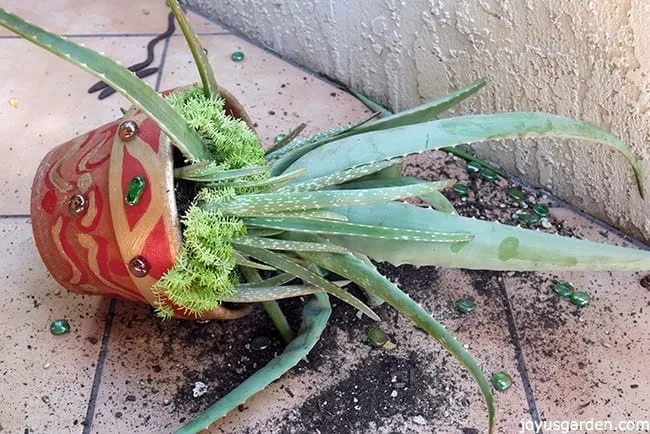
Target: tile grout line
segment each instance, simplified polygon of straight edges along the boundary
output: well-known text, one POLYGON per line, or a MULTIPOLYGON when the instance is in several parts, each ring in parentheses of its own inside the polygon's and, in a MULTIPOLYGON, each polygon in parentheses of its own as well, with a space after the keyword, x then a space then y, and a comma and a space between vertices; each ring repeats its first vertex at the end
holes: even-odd
POLYGON ((95 412, 95 408, 100 385, 103 372, 104 364, 106 358, 113 320, 115 315, 116 299, 111 299, 108 312, 106 317, 106 321, 103 334, 94 377, 90 396, 84 421, 84 426, 82 434, 90 434, 90 432, 95 412))
POLYGON ((171 38, 165 39, 162 53, 161 58, 159 65, 158 74, 156 78, 155 89, 158 92, 160 92, 160 87, 164 71, 164 66, 165 66, 168 49, 171 38))
POLYGON ((0 214, 0 219, 10 219, 27 218, 31 218, 31 215, 29 214, 0 214))
POLYGON ((498 279, 498 283, 500 291, 500 297, 505 311, 508 328, 509 333, 512 339, 515 350, 515 355, 517 362, 517 368, 521 378, 528 407, 530 416, 534 425, 540 427, 536 434, 544 434, 541 428, 541 421, 530 379, 523 352, 523 350, 515 321, 509 296, 503 279, 498 279))
MULTIPOLYGON (((154 37, 159 35, 159 33, 115 33, 113 34, 69 34, 59 35, 68 38, 107 38, 122 37, 127 38, 150 37, 154 37)), ((227 31, 221 32, 202 32, 196 34, 199 36, 224 36, 231 35, 231 32, 227 31)), ((8 35, 0 35, 0 40, 20 40, 25 39, 20 36, 8 35)), ((182 34, 174 34, 170 37, 177 37, 182 36, 182 34)))
POLYGON ((353 96, 349 91, 347 86, 328 76, 323 73, 319 73, 305 66, 300 64, 284 55, 275 51, 271 48, 266 46, 250 37, 237 29, 232 27, 221 21, 215 21, 201 13, 199 10, 189 5, 183 4, 184 8, 191 11, 205 19, 222 27, 227 31, 226 35, 231 35, 248 43, 270 55, 292 66, 310 76, 318 80, 347 93, 353 96))

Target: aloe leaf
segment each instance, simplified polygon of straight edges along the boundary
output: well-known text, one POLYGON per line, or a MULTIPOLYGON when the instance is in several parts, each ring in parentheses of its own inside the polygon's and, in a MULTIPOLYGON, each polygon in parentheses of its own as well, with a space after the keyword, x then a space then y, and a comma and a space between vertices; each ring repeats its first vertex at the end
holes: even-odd
POLYGON ((399 159, 389 160, 395 162, 395 164, 382 170, 359 179, 358 181, 361 181, 373 179, 390 179, 401 178, 402 174, 404 159, 399 159))
MULTIPOLYGON (((386 302, 383 299, 368 291, 365 288, 361 287, 361 289, 364 293, 366 297, 367 303, 371 308, 375 308, 381 306, 386 302)), ((369 267, 376 270, 375 266, 370 259, 365 255, 358 253, 351 253, 369 267)), ((322 237, 318 237, 319 239, 322 237)))
POLYGON ((193 434, 209 428, 212 423, 243 403, 258 392, 264 389, 303 359, 310 351, 318 341, 325 327, 331 312, 331 308, 326 294, 318 293, 306 303, 303 312, 303 320, 298 335, 285 349, 283 353, 278 356, 206 410, 200 415, 179 429, 175 434, 193 434))
MULTIPOLYGON (((481 88, 487 83, 486 79, 482 78, 455 92, 430 103, 435 109, 439 110, 439 113, 431 112, 432 116, 429 118, 424 118, 423 121, 429 120, 434 118, 438 115, 476 93, 481 88)), ((506 174, 501 170, 490 165, 470 153, 463 150, 452 147, 443 147, 441 150, 461 158, 467 161, 475 162, 485 166, 489 166, 496 173, 503 178, 507 178, 506 174)), ((355 91, 350 90, 353 94, 372 110, 381 113, 383 118, 399 115, 406 112, 399 113, 395 115, 389 110, 367 97, 355 91)), ((414 109, 418 110, 421 106, 414 109)))
POLYGON ((276 143, 274 143, 268 150, 267 148, 266 154, 271 153, 287 145, 293 141, 307 126, 305 123, 301 123, 301 124, 276 143))
POLYGON ((295 251, 318 251, 336 253, 348 253, 349 251, 342 247, 328 243, 323 243, 301 242, 269 238, 244 236, 232 240, 232 242, 235 247, 242 245, 262 248, 270 250, 295 251))
MULTIPOLYGON (((394 177, 388 178, 370 179, 348 183, 338 187, 344 189, 350 188, 354 189, 361 188, 381 188, 416 184, 426 181, 412 177, 394 177)), ((449 200, 439 191, 429 193, 417 196, 436 210, 447 213, 455 214, 456 210, 449 200)))
POLYGON ((299 170, 278 176, 256 181, 238 181, 232 184, 233 187, 239 188, 260 187, 265 186, 272 187, 278 190, 291 181, 301 176, 306 173, 306 169, 299 169, 299 170))
POLYGON ((437 321, 417 303, 378 272, 365 264, 359 259, 352 255, 335 255, 318 252, 301 252, 298 254, 307 260, 348 279, 354 282, 369 292, 381 298, 412 320, 414 324, 424 330, 462 364, 477 382, 484 397, 488 410, 490 433, 494 432, 495 416, 495 406, 489 383, 482 371, 472 357, 444 326, 437 321))
POLYGON ((312 179, 381 159, 398 158, 432 149, 438 149, 443 147, 489 140, 510 139, 525 137, 552 137, 577 139, 605 144, 624 155, 631 165, 635 173, 639 191, 642 192, 642 176, 640 164, 630 150, 613 134, 593 125, 559 116, 542 113, 515 112, 484 115, 471 115, 444 119, 388 130, 378 131, 350 137, 326 144, 302 157, 287 169, 291 171, 305 167, 310 169, 303 179, 312 179))
POLYGON ((349 293, 330 282, 314 272, 296 263, 292 260, 284 255, 270 251, 265 249, 240 245, 236 248, 241 252, 286 272, 292 274, 307 283, 318 287, 354 307, 365 314, 370 318, 379 322, 380 318, 372 310, 361 301, 349 293))
POLYGON ((437 191, 428 194, 417 196, 422 200, 436 210, 444 213, 457 214, 456 210, 451 202, 441 192, 437 191))
POLYGON ((174 15, 182 31, 186 41, 189 47, 199 73, 205 95, 208 97, 217 97, 219 94, 218 85, 216 81, 215 76, 205 52, 202 47, 198 37, 187 20, 177 0, 167 0, 167 4, 174 15))
MULTIPOLYGON (((251 236, 264 237, 269 237, 278 235, 284 232, 285 231, 273 229, 257 228, 247 228, 247 235, 251 236)), ((342 218, 347 219, 346 217, 342 216, 342 218)))
MULTIPOLYGON (((272 217, 277 218, 292 217, 296 217, 304 219, 317 219, 324 220, 347 221, 347 217, 327 210, 310 210, 306 211, 285 212, 279 213, 261 213, 249 216, 250 217, 272 217)), ((271 235, 258 235, 250 231, 256 231, 261 229, 255 228, 248 228, 248 235, 253 236, 271 236, 283 232, 279 230, 265 229, 268 231, 276 231, 271 235)))
POLYGON ((373 100, 356 90, 348 87, 348 91, 358 99, 372 111, 378 113, 383 118, 393 115, 393 112, 392 112, 380 104, 373 100))
POLYGON ((332 174, 298 183, 291 184, 277 191, 281 192, 299 192, 319 190, 329 186, 341 184, 381 171, 399 164, 401 159, 395 160, 385 160, 372 162, 364 165, 340 171, 332 174))
POLYGON ((237 285, 236 288, 256 288, 278 286, 283 285, 295 279, 295 276, 288 273, 282 273, 272 277, 261 280, 237 285))
POLYGON ((258 167, 253 167, 238 169, 233 169, 225 170, 221 169, 217 170, 210 170, 204 169, 203 173, 195 175, 191 175, 183 174, 176 177, 196 182, 213 183, 261 174, 266 172, 270 169, 265 166, 256 166, 258 167))
POLYGON ((253 303, 271 300, 278 300, 309 295, 323 291, 322 289, 312 285, 285 285, 281 286, 277 286, 250 288, 235 288, 234 292, 229 296, 223 299, 224 302, 243 303, 253 303))
MULTIPOLYGON (((477 93, 487 82, 486 78, 481 78, 460 89, 449 94, 408 110, 387 116, 374 122, 363 125, 343 134, 342 137, 361 134, 372 131, 376 131, 416 124, 429 121, 466 99, 477 93)), ((369 108, 375 110, 374 106, 369 108)), ((388 111, 384 108, 384 112, 388 111)))
POLYGON ((447 214, 402 203, 392 203, 376 206, 338 208, 333 210, 347 216, 352 223, 375 225, 390 221, 392 226, 413 230, 428 230, 445 231, 461 229, 476 235, 470 242, 448 245, 340 236, 326 236, 330 241, 366 255, 378 261, 385 261, 395 264, 431 265, 473 269, 512 270, 650 270, 650 252, 558 236, 501 224, 447 214))
POLYGON ((334 137, 354 127, 354 124, 349 124, 340 126, 327 130, 320 131, 304 138, 295 141, 280 148, 271 151, 266 154, 265 157, 268 161, 278 160, 288 154, 305 146, 314 144, 318 142, 322 143, 329 138, 334 137))
POLYGON ((188 126, 184 118, 171 107, 158 93, 134 75, 131 71, 105 56, 27 22, 16 16, 0 8, 0 24, 18 35, 96 76, 120 93, 150 117, 167 135, 188 160, 193 161, 205 160, 210 158, 209 152, 202 142, 198 134, 188 126))
POLYGON ((333 207, 387 202, 428 193, 450 186, 450 181, 439 181, 398 187, 393 187, 381 189, 351 190, 339 191, 335 190, 289 193, 268 193, 244 195, 240 195, 229 201, 223 202, 207 202, 201 206, 206 210, 222 212, 224 215, 245 216, 274 213, 280 213, 288 211, 302 211, 333 207))
MULTIPOLYGON (((324 291, 320 288, 312 285, 306 285, 301 285, 264 286, 252 287, 235 287, 233 294, 223 299, 224 302, 245 303, 251 303, 262 302, 270 300, 278 300, 309 295, 324 291)), ((340 288, 347 285, 351 282, 348 280, 331 282, 340 288)))
MULTIPOLYGON (((286 343, 290 343, 296 336, 287 319, 276 300, 268 300, 260 300, 265 311, 286 343)), ((256 270, 243 266, 242 265, 239 269, 241 273, 248 282, 258 284, 263 280, 256 270)))
POLYGON ((179 178, 192 177, 199 177, 204 175, 208 173, 214 172, 220 170, 212 161, 206 161, 202 161, 185 166, 179 167, 174 169, 174 177, 179 178))
MULTIPOLYGON (((417 242, 455 244, 465 243, 475 237, 471 233, 459 232, 443 232, 432 230, 414 230, 397 227, 385 227, 386 222, 391 220, 382 221, 373 225, 293 217, 251 217, 243 219, 246 225, 268 228, 279 229, 301 233, 316 233, 331 236, 342 236, 359 239, 372 238, 379 242, 390 240, 405 244, 409 241, 417 242)), ((345 246, 352 251, 358 251, 353 243, 345 246)), ((342 209, 347 213, 348 209, 342 209)))
POLYGON ((272 161, 273 169, 273 175, 278 175, 284 172, 287 167, 306 153, 340 137, 345 133, 368 122, 374 118, 377 114, 373 114, 372 116, 355 123, 334 128, 334 129, 322 131, 313 135, 284 147, 275 152, 269 154, 265 157, 268 161, 272 161))
POLYGON ((260 264, 255 262, 248 259, 243 255, 235 251, 234 250, 233 255, 236 264, 239 265, 255 269, 270 271, 274 271, 275 269, 264 264, 260 264))
POLYGON ((274 217, 292 217, 309 218, 325 220, 347 221, 347 217, 343 216, 343 215, 326 210, 309 210, 307 211, 285 212, 278 214, 270 214, 274 217))

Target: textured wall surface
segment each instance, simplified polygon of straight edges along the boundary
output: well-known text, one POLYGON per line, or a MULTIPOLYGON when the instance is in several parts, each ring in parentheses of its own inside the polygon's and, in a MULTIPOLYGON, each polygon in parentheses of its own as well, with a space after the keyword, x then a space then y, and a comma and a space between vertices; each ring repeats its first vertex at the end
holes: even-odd
MULTIPOLYGON (((650 1, 646 0, 290 0, 187 0, 190 5, 294 61, 357 89, 396 110, 404 109, 463 85, 481 76, 489 77, 489 85, 478 97, 460 107, 462 112, 487 112, 511 110, 547 111, 595 123, 611 130, 631 146, 634 152, 644 159, 643 168, 650 169, 650 1)), ((538 185, 549 189, 578 207, 640 238, 650 240, 650 200, 641 200, 633 184, 632 172, 621 156, 596 145, 572 142, 489 143, 480 147, 481 155, 538 185)))

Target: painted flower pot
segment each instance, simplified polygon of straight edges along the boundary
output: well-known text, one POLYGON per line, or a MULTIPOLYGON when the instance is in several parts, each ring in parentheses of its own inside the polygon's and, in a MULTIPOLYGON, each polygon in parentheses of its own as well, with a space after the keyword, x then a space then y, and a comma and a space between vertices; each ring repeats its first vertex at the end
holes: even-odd
MULTIPOLYGON (((55 148, 45 156, 35 175, 31 196, 32 227, 37 248, 47 268, 55 280, 70 291, 143 302, 153 305, 156 300, 152 287, 172 265, 182 245, 181 233, 176 204, 173 170, 173 149, 168 138, 150 118, 133 107, 124 117, 78 137, 55 148)), ((240 305, 239 309, 220 306, 197 319, 232 319, 242 317, 250 311, 250 306, 240 305)), ((228 91, 221 90, 229 114, 245 121, 252 127, 250 120, 240 104, 228 91)), ((174 309, 178 317, 186 317, 180 309, 174 309)))

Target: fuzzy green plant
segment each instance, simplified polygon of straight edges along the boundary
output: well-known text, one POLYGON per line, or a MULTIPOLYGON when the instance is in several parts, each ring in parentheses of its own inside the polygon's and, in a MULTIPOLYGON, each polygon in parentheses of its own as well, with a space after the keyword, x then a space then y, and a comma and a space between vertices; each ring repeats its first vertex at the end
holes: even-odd
POLYGON ((171 301, 188 315, 197 315, 212 310, 233 293, 239 278, 233 240, 246 235, 246 227, 242 218, 204 209, 204 203, 228 202, 238 195, 262 192, 269 188, 262 182, 268 177, 264 153, 258 137, 245 122, 227 115, 224 108, 225 101, 217 94, 206 94, 197 84, 183 91, 171 93, 166 100, 186 121, 189 126, 198 133, 210 155, 209 159, 201 161, 198 168, 180 168, 176 176, 197 182, 198 193, 186 214, 182 216, 183 236, 183 247, 173 266, 154 287, 154 293, 157 297, 156 313, 163 318, 171 318, 174 312, 166 300, 171 301), (223 174, 236 174, 235 179, 223 174))
MULTIPOLYGON (((191 30, 175 0, 168 0, 195 58, 202 84, 164 98, 112 60, 44 30, 0 9, 0 24, 30 41, 100 77, 144 112, 167 134, 186 161, 174 169, 176 177, 196 183, 198 194, 184 217, 183 248, 174 266, 157 285, 158 294, 176 302, 188 312, 198 314, 213 309, 223 302, 242 303, 261 302, 287 343, 286 351, 177 432, 197 433, 268 385, 301 360, 320 338, 330 312, 329 294, 342 300, 373 319, 381 320, 371 307, 386 302, 413 321, 459 361, 476 380, 487 405, 489 433, 495 432, 495 405, 490 386, 478 364, 438 321, 375 269, 372 261, 494 270, 647 270, 650 266, 650 252, 573 239, 459 216, 439 191, 453 184, 449 181, 428 182, 400 175, 399 166, 405 157, 433 149, 452 149, 458 145, 492 140, 546 137, 579 139, 582 147, 602 143, 626 158, 643 196, 641 165, 629 148, 611 133, 590 124, 546 113, 522 112, 461 116, 437 119, 439 115, 475 93, 486 84, 482 79, 450 94, 404 112, 368 119, 298 139, 299 129, 265 156, 254 134, 242 122, 225 116, 216 81, 196 35, 191 30), (303 323, 297 332, 291 329, 275 300, 305 296, 303 323), (417 207, 399 200, 419 196, 432 208, 417 207), (352 282, 364 290, 365 300, 352 295, 345 287, 352 282), (257 270, 268 272, 263 280, 257 270)), ((173 312, 160 303, 159 314, 169 317, 173 312)))

